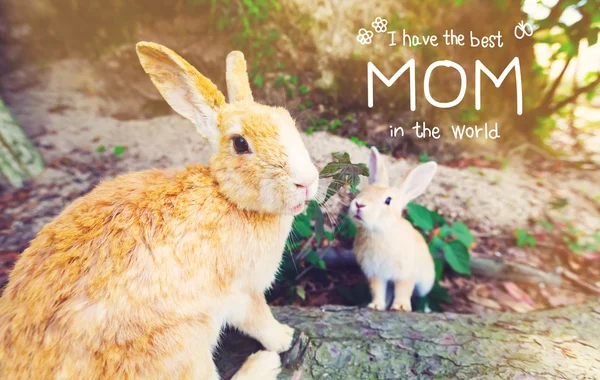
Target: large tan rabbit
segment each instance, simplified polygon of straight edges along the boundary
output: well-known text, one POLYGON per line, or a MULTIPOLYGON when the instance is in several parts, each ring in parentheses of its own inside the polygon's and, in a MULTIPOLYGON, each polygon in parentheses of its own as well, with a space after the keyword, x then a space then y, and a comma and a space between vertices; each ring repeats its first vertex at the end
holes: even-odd
POLYGON ((267 349, 250 357, 236 375, 236 379, 275 379, 281 368, 278 353, 289 349, 294 329, 277 322, 262 294, 273 282, 294 217, 316 193, 318 175, 288 111, 254 103, 249 86, 245 60, 240 52, 229 53, 226 64, 229 104, 215 85, 174 52, 154 43, 140 42, 137 50, 142 66, 171 107, 191 121, 216 150, 208 166, 192 165, 183 170, 153 170, 123 175, 98 187, 66 208, 56 219, 44 227, 18 261, 0 303, 0 378, 5 379, 181 379, 218 379, 211 354, 224 324, 229 324, 257 339, 267 349))
POLYGON ((408 202, 422 194, 433 178, 437 167, 436 163, 432 162, 420 165, 413 169, 394 187, 390 187, 386 168, 377 149, 373 147, 371 151, 369 166, 370 173, 369 184, 350 204, 349 213, 357 221, 358 229, 354 245, 354 250, 362 269, 369 281, 373 301, 367 306, 377 310, 384 310, 386 306, 386 286, 388 281, 395 281, 395 296, 391 306, 391 310, 412 311, 410 297, 415 289, 419 296, 425 296, 432 288, 435 278, 434 264, 425 241, 419 232, 415 230, 409 222, 402 217, 402 211, 408 202))

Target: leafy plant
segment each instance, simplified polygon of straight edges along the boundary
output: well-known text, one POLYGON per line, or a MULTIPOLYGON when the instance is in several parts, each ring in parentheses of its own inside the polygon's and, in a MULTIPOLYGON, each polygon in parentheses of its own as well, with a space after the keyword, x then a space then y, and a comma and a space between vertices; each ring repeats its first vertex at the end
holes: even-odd
POLYGON ((526 245, 528 245, 531 247, 535 247, 537 242, 536 238, 530 234, 524 229, 518 229, 514 232, 516 239, 516 243, 518 247, 522 247, 526 245))
POLYGON ((467 225, 459 220, 450 225, 444 217, 436 211, 430 210, 426 207, 412 202, 406 206, 408 220, 418 229, 422 232, 428 243, 429 250, 433 257, 435 270, 435 285, 431 292, 424 299, 417 302, 417 309, 423 310, 427 306, 434 310, 441 310, 440 303, 449 301, 450 297, 444 288, 438 285, 446 265, 457 274, 471 275, 471 261, 469 249, 475 242, 475 238, 467 225))
POLYGON ((347 215, 343 214, 339 216, 339 222, 334 231, 328 230, 325 224, 325 217, 320 207, 343 186, 347 185, 354 189, 360 182, 360 176, 369 176, 368 168, 363 164, 352 163, 348 154, 341 152, 332 154, 332 161, 325 166, 320 174, 320 178, 331 178, 332 182, 328 189, 327 196, 320 205, 317 201, 310 201, 305 212, 297 215, 294 219, 291 232, 286 244, 286 251, 290 254, 284 256, 278 277, 278 283, 284 287, 289 303, 298 298, 305 300, 306 296, 305 289, 297 284, 296 280, 301 273, 309 270, 326 271, 326 263, 319 255, 314 247, 320 247, 324 241, 330 242, 334 240, 336 235, 345 238, 354 238, 356 234, 356 227, 347 215))
POLYGON ((356 164, 351 162, 349 154, 344 152, 339 152, 335 153, 332 153, 333 161, 328 163, 323 169, 320 174, 320 178, 331 178, 332 181, 328 187, 324 203, 344 185, 349 185, 352 192, 357 193, 357 187, 360 182, 360 175, 368 177, 369 173, 368 167, 363 163, 356 164))

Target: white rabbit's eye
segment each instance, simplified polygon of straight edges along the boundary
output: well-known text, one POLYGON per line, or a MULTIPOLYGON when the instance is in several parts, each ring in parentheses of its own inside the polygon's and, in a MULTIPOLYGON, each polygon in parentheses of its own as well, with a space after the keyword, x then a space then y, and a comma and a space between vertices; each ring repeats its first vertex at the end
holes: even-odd
POLYGON ((390 205, 392 199, 391 197, 387 197, 385 201, 386 206, 387 205, 390 205))
POLYGON ((237 135, 232 138, 234 148, 238 154, 250 153, 249 152, 249 147, 247 141, 241 136, 237 135))

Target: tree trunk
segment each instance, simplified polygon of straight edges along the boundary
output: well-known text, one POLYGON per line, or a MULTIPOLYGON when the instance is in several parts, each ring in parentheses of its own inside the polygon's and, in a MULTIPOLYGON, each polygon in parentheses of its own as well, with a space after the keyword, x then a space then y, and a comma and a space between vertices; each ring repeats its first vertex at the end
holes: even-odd
MULTIPOLYGON (((440 313, 434 314, 386 312, 375 312, 354 307, 332 306, 320 308, 274 307, 273 312, 279 320, 296 328, 298 333, 291 350, 282 355, 285 367, 280 379, 373 379, 430 378, 488 379, 493 378, 535 378, 600 379, 600 300, 586 304, 526 314, 504 313, 481 316, 440 313)), ((229 378, 250 353, 260 349, 259 343, 231 331, 226 337, 217 356, 217 363, 225 379, 229 378)))

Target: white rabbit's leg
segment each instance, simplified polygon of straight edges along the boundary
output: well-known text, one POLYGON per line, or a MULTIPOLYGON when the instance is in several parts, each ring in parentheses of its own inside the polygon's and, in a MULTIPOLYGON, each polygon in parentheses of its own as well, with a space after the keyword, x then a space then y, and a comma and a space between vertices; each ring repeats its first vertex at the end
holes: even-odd
POLYGON ((264 296, 261 292, 253 295, 242 296, 246 299, 240 299, 235 311, 230 317, 227 322, 238 329, 256 339, 269 351, 283 352, 289 349, 292 342, 294 331, 291 327, 277 321, 273 316, 270 308, 267 304, 264 296))
POLYGON ((375 310, 385 310, 386 304, 386 288, 387 282, 377 277, 373 277, 369 279, 369 284, 371 292, 372 300, 368 307, 375 310))
POLYGON ((276 380, 278 375, 281 371, 281 363, 279 355, 277 353, 270 351, 260 351, 251 355, 232 378, 232 380, 276 380))
POLYGON ((390 310, 407 311, 412 311, 411 302, 411 296, 413 292, 415 285, 415 281, 411 278, 407 278, 409 279, 395 280, 395 291, 394 300, 391 306, 390 310))

